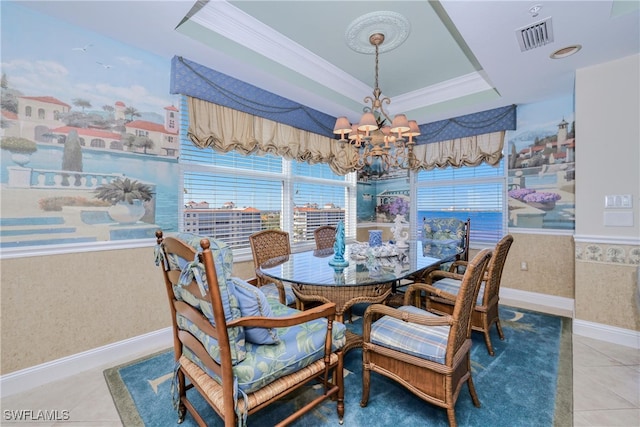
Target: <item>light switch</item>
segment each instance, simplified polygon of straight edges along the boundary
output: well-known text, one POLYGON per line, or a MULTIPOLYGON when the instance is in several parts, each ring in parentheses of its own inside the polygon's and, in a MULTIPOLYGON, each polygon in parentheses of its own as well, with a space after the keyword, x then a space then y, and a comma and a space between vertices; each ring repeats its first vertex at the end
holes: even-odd
POLYGON ((614 206, 614 196, 610 195, 606 195, 608 196, 605 196, 605 208, 613 208, 614 206))
POLYGON ((632 208, 632 195, 628 194, 624 195, 605 195, 605 209, 613 209, 632 208))

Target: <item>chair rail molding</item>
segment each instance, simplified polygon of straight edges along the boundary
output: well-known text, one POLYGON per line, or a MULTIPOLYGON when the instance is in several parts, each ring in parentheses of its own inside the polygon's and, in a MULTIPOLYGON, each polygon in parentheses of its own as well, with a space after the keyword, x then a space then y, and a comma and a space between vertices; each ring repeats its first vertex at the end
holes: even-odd
POLYGON ((573 240, 577 243, 598 243, 609 244, 632 245, 640 245, 640 237, 624 236, 613 236, 591 235, 575 235, 573 240))

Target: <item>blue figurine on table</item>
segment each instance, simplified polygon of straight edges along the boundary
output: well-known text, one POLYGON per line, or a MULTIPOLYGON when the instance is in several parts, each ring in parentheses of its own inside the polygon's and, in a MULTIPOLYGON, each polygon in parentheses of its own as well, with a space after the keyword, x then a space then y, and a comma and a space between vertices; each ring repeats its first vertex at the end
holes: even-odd
POLYGON ((339 221, 337 225, 335 241, 333 246, 334 254, 333 258, 329 261, 329 265, 336 267, 345 267, 349 265, 349 262, 344 258, 345 248, 345 234, 344 225, 343 221, 339 221))

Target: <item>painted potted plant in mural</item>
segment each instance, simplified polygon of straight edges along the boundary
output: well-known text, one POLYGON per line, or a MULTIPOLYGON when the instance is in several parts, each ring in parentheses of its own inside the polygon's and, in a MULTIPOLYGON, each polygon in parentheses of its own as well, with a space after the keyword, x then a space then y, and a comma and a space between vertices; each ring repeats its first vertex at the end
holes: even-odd
POLYGON ((530 194, 535 193, 536 190, 527 188, 518 188, 520 189, 511 190, 508 192, 508 196, 515 199, 522 201, 524 197, 530 194))
POLYGON ((521 200, 533 207, 546 211, 554 209, 556 204, 556 201, 561 199, 561 196, 559 194, 551 192, 537 192, 537 191, 526 195, 521 200))
POLYGON ((35 142, 25 138, 19 137, 3 137, 0 141, 0 148, 10 152, 12 161, 22 167, 29 163, 31 154, 37 151, 37 145, 35 142))
POLYGON ((402 216, 404 221, 404 215, 408 214, 409 208, 409 201, 402 197, 397 197, 389 203, 376 206, 376 211, 378 215, 378 219, 381 219, 386 222, 390 222, 398 215, 402 216))
POLYGON ((95 193, 98 199, 110 202, 112 205, 107 212, 113 220, 122 224, 133 224, 140 220, 145 214, 145 208, 143 203, 151 200, 153 196, 152 187, 139 181, 128 178, 118 178, 109 183, 103 185, 96 188, 95 193))

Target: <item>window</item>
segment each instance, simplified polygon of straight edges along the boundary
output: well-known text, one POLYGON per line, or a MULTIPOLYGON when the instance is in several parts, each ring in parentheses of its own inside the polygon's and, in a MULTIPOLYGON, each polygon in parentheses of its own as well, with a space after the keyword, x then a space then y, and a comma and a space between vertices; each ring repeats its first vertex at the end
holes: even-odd
POLYGON ((26 107, 25 108, 25 116, 27 117, 31 117, 32 115, 32 107, 28 106, 26 107))
POLYGON ((181 230, 221 239, 236 250, 249 252, 249 235, 264 229, 281 229, 290 233, 293 245, 313 242, 313 231, 320 225, 335 225, 340 220, 344 220, 346 237, 355 239, 356 223, 356 189, 355 174, 344 176, 335 175, 326 164, 310 164, 287 160, 273 155, 244 155, 236 152, 220 153, 209 148, 200 150, 186 137, 188 125, 187 103, 183 98, 181 111, 180 158, 183 201, 180 216, 181 230))
POLYGON ((45 110, 41 108, 39 109, 38 110, 38 119, 45 119, 45 110))
POLYGON ((494 167, 483 163, 479 166, 469 167, 437 169, 418 172, 416 179, 416 204, 419 221, 417 227, 419 232, 421 228, 421 221, 426 217, 454 217, 462 220, 471 219, 470 235, 471 243, 478 245, 496 244, 506 232, 506 223, 505 174, 504 157, 498 166, 494 167))

